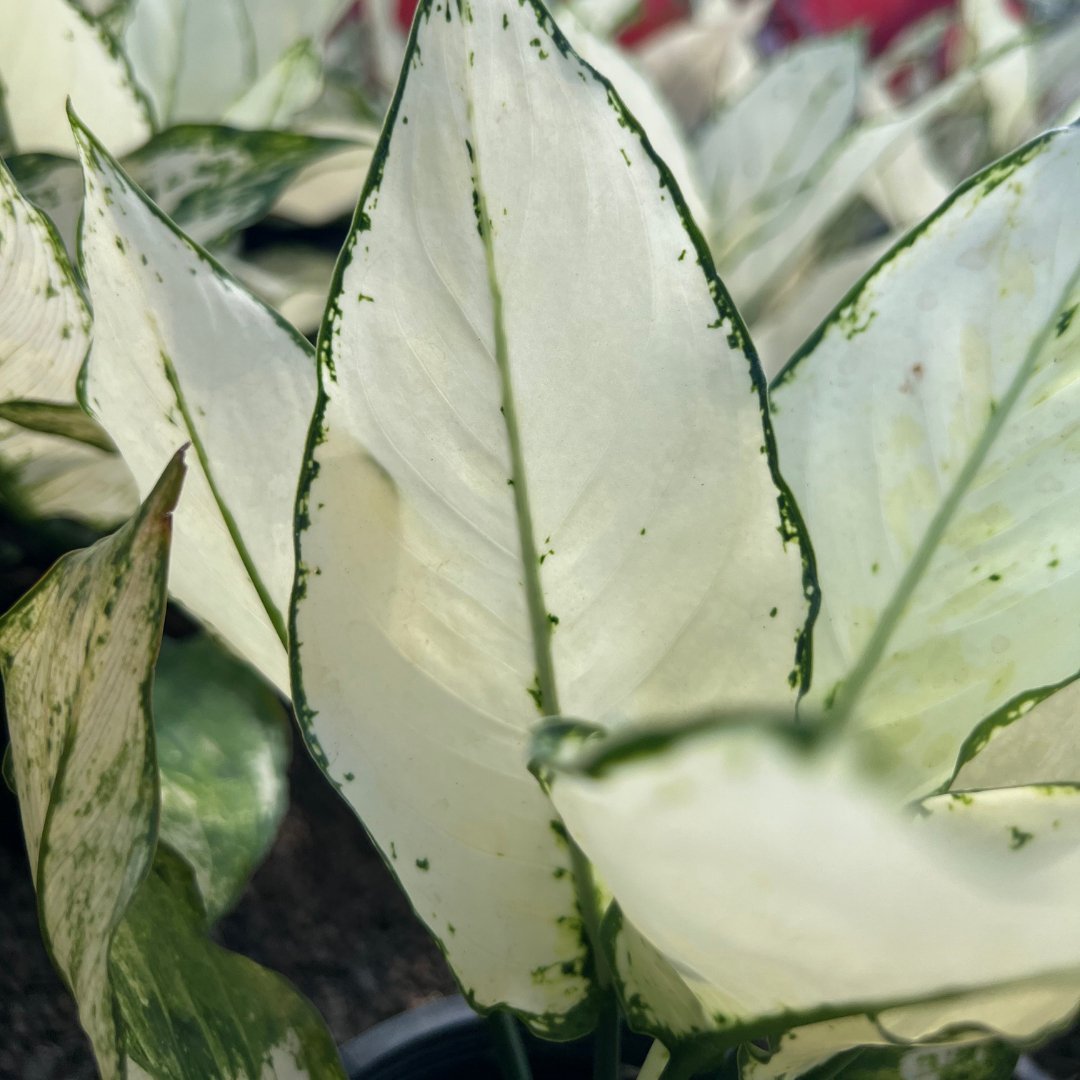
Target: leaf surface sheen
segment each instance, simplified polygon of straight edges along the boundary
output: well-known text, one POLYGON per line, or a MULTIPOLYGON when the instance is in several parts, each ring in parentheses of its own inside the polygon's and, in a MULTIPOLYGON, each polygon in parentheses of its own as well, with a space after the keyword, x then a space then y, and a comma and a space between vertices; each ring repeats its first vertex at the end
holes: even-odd
POLYGON ((832 1020, 839 1028, 823 1040, 835 1052, 869 1035, 859 1015, 874 1015, 888 1039, 931 1041, 997 1032, 1021 1040, 1037 1038, 1067 1020, 1080 1002, 1080 924, 1072 903, 1080 868, 1075 838, 1080 827, 1080 789, 1069 784, 938 795, 920 803, 918 816, 900 812, 882 796, 880 779, 854 763, 848 744, 834 741, 811 750, 746 723, 650 739, 554 765, 553 802, 620 905, 622 920, 611 923, 612 955, 632 1022, 672 1045, 726 1046, 832 1020))
POLYGON ((100 24, 67 0, 0 0, 0 84, 4 93, 4 106, 14 143, 19 151, 70 152, 71 140, 64 107, 68 98, 86 116, 112 150, 122 153, 144 142, 152 130, 148 107, 114 41, 100 24))
POLYGON ((817 622, 812 702, 846 712, 865 744, 912 794, 925 794, 947 781, 973 728, 1034 691, 1065 681, 1080 669, 1080 637, 1072 613, 1080 602, 1080 521, 1076 508, 1080 346, 1080 225, 1066 210, 1080 180, 1080 129, 1052 131, 979 174, 891 252, 853 291, 779 377, 772 393, 782 462, 813 538, 823 594, 822 618, 817 622))
POLYGON ((141 489, 150 483, 161 461, 190 440, 193 446, 191 470, 176 518, 170 587, 175 596, 282 691, 288 692, 284 621, 293 576, 292 513, 305 436, 315 397, 315 373, 310 346, 287 324, 248 293, 154 207, 85 129, 76 128, 86 181, 81 253, 95 314, 94 342, 85 377, 85 402, 116 443, 141 489))
POLYGON ((508 2, 426 4, 418 16, 399 88, 340 269, 320 342, 321 395, 298 512, 299 579, 294 599, 294 696, 314 749, 376 839, 477 1005, 509 1004, 541 1032, 570 1034, 591 1024, 588 971, 566 848, 539 787, 525 769, 527 730, 542 713, 570 712, 616 725, 653 710, 675 715, 718 701, 792 704, 800 672, 793 653, 807 616, 801 552, 773 475, 755 362, 745 353, 745 332, 714 274, 703 242, 618 97, 571 50, 541 6, 508 2))

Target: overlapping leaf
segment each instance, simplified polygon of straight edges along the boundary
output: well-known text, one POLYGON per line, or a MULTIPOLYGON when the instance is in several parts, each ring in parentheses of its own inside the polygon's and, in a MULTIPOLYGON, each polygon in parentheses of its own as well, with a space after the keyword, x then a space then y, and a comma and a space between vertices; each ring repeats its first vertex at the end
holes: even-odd
POLYGON ((147 105, 126 63, 106 29, 68 0, 0 0, 0 77, 11 134, 17 150, 66 153, 71 149, 70 133, 65 116, 65 101, 71 99, 115 152, 124 152, 144 142, 152 129, 147 105))
POLYGON ((868 1035, 860 1014, 873 1014, 886 1038, 920 1041, 997 1029, 1015 1038, 1031 1038, 1068 1019, 1080 1000, 1080 925, 1072 907, 1080 865, 1075 838, 1080 825, 1080 789, 1067 785, 942 795, 923 802, 918 816, 903 815, 884 797, 880 777, 853 765, 847 742, 815 744, 796 728, 772 734, 749 718, 746 723, 693 728, 670 736, 655 731, 549 757, 554 805, 615 896, 624 921, 612 919, 613 956, 632 1021, 661 1037, 673 1051, 672 1077, 712 1063, 726 1046, 808 1024, 843 1018, 842 1030, 826 1031, 829 1054, 868 1035))
MULTIPOLYGON (((332 1041, 313 1009, 283 980, 209 942, 205 899, 220 900, 215 891, 200 897, 191 869, 166 847, 158 847, 158 774, 151 708, 151 682, 164 613, 171 513, 179 495, 183 469, 179 455, 170 465, 134 520, 92 548, 67 555, 0 623, 0 656, 16 786, 46 944, 73 994, 104 1078, 271 1080, 343 1077, 332 1041)), ((186 739, 190 717, 173 713, 157 731, 168 739, 186 739)), ((184 768, 189 774, 212 764, 198 741, 188 741, 184 768)), ((246 778, 225 794, 241 814, 253 792, 246 778)), ((166 793, 164 836, 177 836, 176 794, 166 793)), ((237 829, 228 840, 250 853, 259 849, 237 829)), ((177 783, 176 761, 163 762, 175 791, 177 783)), ((188 785, 187 792, 204 812, 207 801, 188 785)), ((211 680, 202 687, 209 696, 222 689, 211 680)), ((176 706, 166 690, 162 701, 171 712, 176 706)))
POLYGON ((924 793, 947 780, 973 727, 1018 714, 1024 699, 1071 677, 1080 667, 1080 635, 1067 613, 1080 601, 1076 499, 1076 372, 1080 363, 1080 227, 1068 208, 1080 182, 1080 129, 1066 129, 1040 138, 977 176, 865 278, 781 376, 773 392, 781 459, 813 536, 824 601, 815 639, 814 702, 836 708, 913 793, 924 793))
POLYGON ((44 515, 61 514, 99 524, 114 524, 135 506, 134 489, 124 464, 107 445, 107 437, 75 404, 77 376, 89 343, 90 315, 59 239, 44 216, 23 198, 5 167, 0 162, 0 460, 13 479, 15 500, 32 513, 44 515))
POLYGON ((569 1034, 590 1023, 588 969, 567 852, 540 790, 524 769, 527 730, 539 714, 567 710, 617 724, 656 709, 675 715, 718 702, 791 704, 802 674, 795 652, 807 615, 800 547, 772 466, 755 362, 747 353, 744 329, 712 271, 709 256, 673 185, 614 91, 576 56, 539 4, 501 1, 422 6, 399 88, 339 273, 320 343, 321 394, 298 515, 300 572, 294 604, 295 699, 319 756, 377 840, 477 1005, 509 1004, 541 1031, 569 1034))
POLYGON ((86 403, 118 446, 142 490, 152 483, 156 463, 189 440, 194 450, 191 472, 177 515, 170 587, 176 597, 284 692, 288 687, 284 618, 293 578, 292 511, 306 433, 314 402, 315 375, 310 346, 291 327, 253 297, 159 212, 84 128, 76 131, 86 179, 81 253, 95 314, 94 345, 86 367, 86 403))

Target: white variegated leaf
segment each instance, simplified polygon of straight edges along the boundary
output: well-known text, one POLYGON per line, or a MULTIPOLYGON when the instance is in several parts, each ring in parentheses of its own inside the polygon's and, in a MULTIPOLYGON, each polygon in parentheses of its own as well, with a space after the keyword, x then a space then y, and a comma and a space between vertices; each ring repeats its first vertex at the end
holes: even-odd
POLYGON ((570 0, 574 16, 594 33, 603 37, 610 37, 626 24, 630 22, 639 14, 641 7, 641 0, 570 0))
POLYGON ((148 708, 149 681, 160 638, 164 609, 170 514, 180 490, 184 467, 178 459, 171 465, 135 520, 93 548, 68 555, 0 621, 0 660, 17 793, 43 932, 51 954, 80 1006, 80 1021, 89 1035, 104 1077, 122 1076, 123 1043, 113 1009, 108 970, 111 939, 154 855, 156 774, 148 708))
POLYGON ((174 806, 178 790, 189 796, 188 825, 199 816, 220 859, 212 874, 236 880, 237 846, 244 849, 241 863, 265 846, 247 830, 248 814, 264 810, 244 768, 253 741, 234 711, 229 732, 207 733, 208 718, 183 714, 186 708, 233 709, 245 690, 223 688, 213 662, 186 676, 205 679, 202 698, 178 704, 171 659, 166 661, 165 687, 154 696, 171 713, 152 728, 151 685, 165 607, 171 512, 179 495, 184 466, 177 455, 134 520, 92 548, 67 555, 0 622, 0 656, 16 786, 46 944, 76 1000, 104 1080, 168 1077, 172 1080, 344 1080, 333 1042, 314 1010, 284 980, 211 942, 207 934, 207 904, 217 892, 200 895, 191 869, 167 847, 158 845, 158 768, 154 734, 164 743, 164 841, 180 839, 185 855, 193 850, 177 829, 185 815, 174 806), (227 746, 228 791, 199 788, 227 746), (229 800, 229 820, 216 818, 214 798, 229 800))
POLYGON ((296 331, 249 294, 151 204, 85 129, 76 128, 87 183, 80 251, 95 315, 94 342, 85 377, 86 404, 112 437, 143 490, 151 482, 158 462, 190 440, 194 449, 191 471, 176 518, 170 587, 175 596, 281 690, 288 692, 284 621, 293 577, 292 508, 316 389, 311 349, 296 331))
POLYGON ((406 66, 339 271, 320 341, 321 393, 298 510, 300 569, 294 603, 294 695, 300 715, 329 772, 371 831, 476 1003, 511 1005, 541 1031, 570 1033, 590 1023, 589 985, 569 861, 542 793, 524 767, 528 729, 539 715, 564 709, 615 724, 657 709, 673 715, 718 702, 772 702, 789 709, 802 674, 795 647, 807 617, 799 543, 771 467, 770 442, 743 331, 674 186, 614 91, 575 55, 539 3, 494 2, 420 7, 406 66))
POLYGON ((76 406, 76 382, 89 343, 90 315, 58 236, 45 217, 22 196, 5 167, 0 163, 0 459, 13 476, 19 499, 29 512, 43 516, 62 515, 98 524, 113 524, 128 514, 136 503, 133 486, 124 463, 103 444, 107 437, 76 406), (73 434, 72 423, 78 424, 82 434, 73 434))
MULTIPOLYGON (((796 728, 770 732, 751 718, 749 722, 610 739, 566 754, 548 754, 553 800, 569 830, 610 888, 625 921, 612 920, 614 964, 635 1023, 663 1039, 677 1058, 704 1066, 732 1044, 827 1020, 873 1013, 892 1039, 927 1041, 998 1030, 1011 1038, 1029 1038, 1061 1024, 1080 1001, 1080 922, 1073 903, 1080 873, 1080 788, 1047 786, 937 796, 922 803, 917 814, 899 810, 878 773, 853 764, 849 743, 807 743, 796 728)), ((864 1038, 859 1020, 850 1020, 852 1042, 864 1038)))
POLYGON ((225 111, 222 118, 225 123, 244 128, 254 129, 284 127, 299 113, 308 108, 317 100, 323 89, 323 71, 319 51, 309 39, 303 39, 292 46, 234 102, 225 111))
POLYGON ((718 258, 741 237, 751 232, 764 214, 789 198, 853 121, 862 48, 859 38, 848 35, 832 38, 811 39, 784 52, 748 91, 733 101, 705 125, 697 135, 699 165, 714 221, 711 243, 718 258))
POLYGON ((914 793, 925 793, 949 778, 972 728, 1033 690, 1065 681, 1080 669, 1080 632, 1068 613, 1080 602, 1080 510, 1076 510, 1076 374, 1080 363, 1080 224, 1067 208, 1080 185, 1080 129, 1064 129, 1042 137, 978 175, 876 267, 783 372, 772 392, 782 461, 813 539, 824 602, 814 638, 814 703, 837 709, 914 793))
POLYGON ((105 30, 68 0, 0 0, 0 81, 12 137, 18 150, 69 153, 72 145, 64 108, 67 98, 93 124, 106 144, 116 152, 124 152, 144 142, 151 130, 148 110, 124 59, 105 30))
POLYGON ((293 242, 260 248, 245 258, 222 256, 223 265, 252 291, 304 334, 315 335, 321 323, 336 262, 336 257, 325 249, 293 242))

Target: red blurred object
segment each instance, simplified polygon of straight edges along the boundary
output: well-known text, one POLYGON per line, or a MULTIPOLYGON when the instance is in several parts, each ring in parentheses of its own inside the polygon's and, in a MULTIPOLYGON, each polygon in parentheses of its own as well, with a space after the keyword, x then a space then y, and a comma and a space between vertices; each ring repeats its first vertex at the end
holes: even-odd
POLYGON ((419 5, 420 0, 397 0, 397 20, 402 29, 406 31, 410 29, 416 9, 419 5))
POLYGON ((618 34, 618 40, 623 46, 631 47, 639 43, 666 26, 688 17, 690 13, 689 0, 640 0, 640 14, 618 34))
POLYGON ((869 31, 870 53, 877 54, 906 26, 937 9, 954 6, 953 0, 777 0, 769 19, 769 30, 788 42, 815 34, 836 32, 849 28, 862 27, 869 31))

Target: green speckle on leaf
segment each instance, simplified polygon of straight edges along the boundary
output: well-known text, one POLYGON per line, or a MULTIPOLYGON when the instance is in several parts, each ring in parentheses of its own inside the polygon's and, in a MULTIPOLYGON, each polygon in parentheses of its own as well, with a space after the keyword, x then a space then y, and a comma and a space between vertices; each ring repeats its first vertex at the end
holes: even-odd
POLYGON ((425 872, 429 870, 430 864, 429 858, 419 858, 415 860, 416 867, 420 870, 425 872))
POLYGON ((1030 841, 1034 839, 1034 835, 1015 826, 1010 827, 1010 837, 1009 846, 1011 850, 1018 850, 1030 841))

